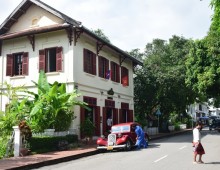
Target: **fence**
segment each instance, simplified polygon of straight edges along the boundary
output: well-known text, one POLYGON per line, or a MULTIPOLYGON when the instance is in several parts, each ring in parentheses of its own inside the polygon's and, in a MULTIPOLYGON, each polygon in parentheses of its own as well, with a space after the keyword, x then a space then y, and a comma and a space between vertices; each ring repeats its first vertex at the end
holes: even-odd
POLYGON ((35 137, 50 136, 61 136, 72 135, 77 134, 77 129, 69 129, 69 131, 65 131, 55 132, 54 129, 47 129, 42 133, 32 133, 32 136, 35 137))

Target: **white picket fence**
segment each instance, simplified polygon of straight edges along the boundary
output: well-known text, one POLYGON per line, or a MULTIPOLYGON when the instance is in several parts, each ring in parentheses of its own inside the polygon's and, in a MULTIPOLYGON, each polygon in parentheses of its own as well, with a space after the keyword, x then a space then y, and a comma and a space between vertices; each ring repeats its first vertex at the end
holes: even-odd
POLYGON ((54 132, 54 130, 53 130, 47 129, 49 130, 46 130, 42 133, 32 133, 32 136, 35 137, 50 136, 61 136, 72 135, 76 135, 77 133, 77 129, 69 129, 68 131, 64 131, 54 132))

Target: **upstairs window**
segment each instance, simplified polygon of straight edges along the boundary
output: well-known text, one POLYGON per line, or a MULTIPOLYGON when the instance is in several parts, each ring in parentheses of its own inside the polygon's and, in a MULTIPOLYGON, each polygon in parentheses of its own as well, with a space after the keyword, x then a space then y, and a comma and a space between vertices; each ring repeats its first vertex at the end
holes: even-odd
POLYGON ((6 76, 15 76, 24 75, 28 75, 28 53, 26 52, 20 52, 22 53, 7 54, 7 61, 6 72, 6 76))
POLYGON ((84 57, 84 72, 91 74, 96 75, 96 54, 91 51, 87 49, 84 49, 84 55, 83 53, 84 57))
POLYGON ((41 50, 39 50, 39 71, 42 70, 47 73, 48 72, 59 72, 63 70, 62 67, 62 58, 63 60, 62 53, 62 47, 55 47, 53 48, 48 48, 41 50))
POLYGON ((109 77, 108 73, 109 71, 109 60, 101 56, 99 56, 99 77, 100 77, 108 79, 109 77))
POLYGON ((128 69, 122 66, 121 69, 121 84, 124 86, 128 86, 129 84, 129 74, 128 69))
POLYGON ((119 82, 118 83, 120 82, 120 78, 119 65, 117 63, 113 62, 111 62, 111 80, 115 82, 119 82))

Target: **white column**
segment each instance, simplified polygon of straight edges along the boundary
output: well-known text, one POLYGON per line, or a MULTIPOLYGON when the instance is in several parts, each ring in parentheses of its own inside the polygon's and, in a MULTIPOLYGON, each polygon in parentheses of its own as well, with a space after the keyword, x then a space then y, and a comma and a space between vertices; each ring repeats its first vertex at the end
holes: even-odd
POLYGON ((18 126, 13 126, 14 132, 15 132, 14 141, 14 157, 19 157, 20 149, 21 141, 20 130, 18 126))

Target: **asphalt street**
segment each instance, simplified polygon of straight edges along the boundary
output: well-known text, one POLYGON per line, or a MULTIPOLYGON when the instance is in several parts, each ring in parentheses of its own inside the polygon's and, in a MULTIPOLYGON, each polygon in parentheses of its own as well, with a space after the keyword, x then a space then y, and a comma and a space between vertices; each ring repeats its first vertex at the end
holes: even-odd
POLYGON ((220 159, 219 155, 220 151, 220 133, 213 131, 209 131, 205 128, 202 132, 202 142, 206 153, 203 157, 204 164, 193 164, 192 139, 192 133, 184 134, 152 141, 147 149, 142 149, 137 151, 133 150, 128 152, 124 151, 118 151, 108 152, 76 160, 45 167, 39 168, 41 170, 66 170, 70 169, 79 170, 85 169, 92 170, 113 170, 111 169, 118 170, 177 170, 209 170, 207 169, 216 170, 220 170, 220 159))

